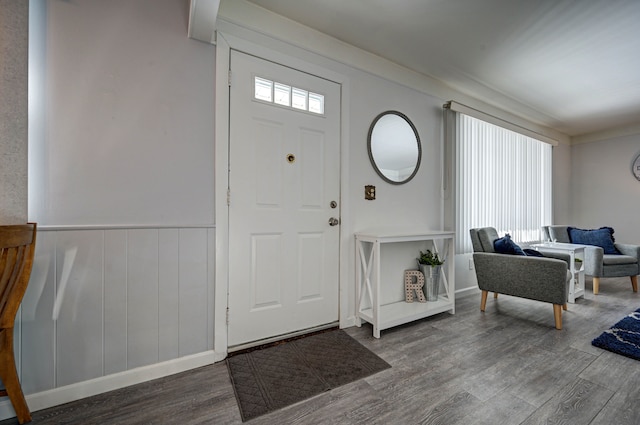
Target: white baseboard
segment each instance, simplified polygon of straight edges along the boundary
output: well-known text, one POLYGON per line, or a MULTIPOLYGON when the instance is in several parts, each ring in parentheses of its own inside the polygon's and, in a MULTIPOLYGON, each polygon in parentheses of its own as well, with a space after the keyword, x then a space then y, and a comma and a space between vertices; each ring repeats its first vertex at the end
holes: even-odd
MULTIPOLYGON (((33 412, 88 397, 125 387, 212 364, 222 360, 226 357, 226 353, 222 354, 212 351, 208 351, 188 356, 113 374, 37 393, 31 394, 25 396, 29 409, 33 412)), ((0 403, 0 420, 15 417, 15 412, 8 398, 4 398, 0 403)))
POLYGON ((470 292, 480 292, 479 287, 475 285, 465 288, 456 290, 455 293, 457 295, 462 295, 462 296, 466 295, 470 292))

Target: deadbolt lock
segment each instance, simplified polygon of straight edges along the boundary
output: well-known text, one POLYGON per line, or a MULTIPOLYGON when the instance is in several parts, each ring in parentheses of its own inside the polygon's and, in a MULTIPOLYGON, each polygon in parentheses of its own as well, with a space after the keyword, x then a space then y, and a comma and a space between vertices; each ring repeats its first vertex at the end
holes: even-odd
POLYGON ((287 154, 286 158, 289 163, 294 163, 296 158, 295 159, 295 155, 290 153, 291 154, 287 154))
POLYGON ((337 202, 335 201, 331 201, 330 203, 330 207, 333 209, 337 208, 337 202))
POLYGON ((375 200, 376 198, 376 187, 372 185, 366 185, 365 188, 365 199, 368 200, 375 200))

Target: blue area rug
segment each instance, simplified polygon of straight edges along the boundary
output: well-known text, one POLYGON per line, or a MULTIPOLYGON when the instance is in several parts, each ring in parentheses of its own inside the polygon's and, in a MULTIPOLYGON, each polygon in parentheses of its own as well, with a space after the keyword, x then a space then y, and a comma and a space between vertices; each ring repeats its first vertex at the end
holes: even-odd
POLYGON ((592 341, 592 345, 636 360, 640 360, 640 308, 628 315, 592 341))

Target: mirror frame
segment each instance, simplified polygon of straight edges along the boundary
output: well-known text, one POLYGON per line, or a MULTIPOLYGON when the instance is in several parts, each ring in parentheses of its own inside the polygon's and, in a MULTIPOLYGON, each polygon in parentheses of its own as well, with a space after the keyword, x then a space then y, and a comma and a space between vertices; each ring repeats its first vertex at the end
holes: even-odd
POLYGON ((407 183, 414 178, 418 171, 421 163, 422 150, 420 138, 417 129, 410 119, 404 114, 398 111, 393 110, 389 110, 381 113, 375 118, 370 126, 367 139, 367 147, 369 158, 374 169, 379 176, 385 181, 391 184, 398 185, 407 183), (408 124, 414 133, 418 149, 418 155, 414 170, 410 176, 401 181, 395 181, 385 176, 379 168, 374 159, 371 144, 371 140, 374 129, 378 121, 383 117, 391 114, 396 115, 405 120, 408 124))

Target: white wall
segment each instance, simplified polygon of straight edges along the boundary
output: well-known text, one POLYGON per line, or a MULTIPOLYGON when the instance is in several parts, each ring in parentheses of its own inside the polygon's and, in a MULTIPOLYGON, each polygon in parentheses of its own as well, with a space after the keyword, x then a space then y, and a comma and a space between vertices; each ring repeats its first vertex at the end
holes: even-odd
POLYGON ((213 346, 213 289, 215 229, 199 228, 182 229, 160 228, 133 229, 51 230, 39 231, 32 277, 18 316, 22 331, 18 346, 23 391, 28 395, 212 350, 213 346))
POLYGON ((351 69, 348 73, 351 93, 350 108, 350 137, 348 141, 349 156, 350 212, 350 228, 355 232, 372 227, 389 226, 404 224, 425 228, 439 228, 441 219, 440 183, 441 185, 442 100, 394 82, 359 71, 351 69), (422 160, 418 172, 412 180, 403 185, 392 185, 382 180, 374 170, 368 156, 367 147, 367 135, 371 124, 378 114, 388 110, 394 110, 404 113, 415 125, 421 140, 422 152, 422 160), (376 200, 364 200, 364 185, 376 185, 376 200))
MULTIPOLYGON (((440 192, 441 182, 442 100, 406 86, 350 68, 347 72, 350 83, 350 133, 348 142, 349 158, 349 205, 348 226, 342 229, 348 229, 353 233, 367 229, 385 227, 413 227, 417 229, 441 229, 441 207, 440 192), (417 128, 422 148, 422 157, 419 171, 410 182, 400 185, 393 185, 382 180, 372 167, 367 150, 367 136, 371 124, 378 114, 387 110, 395 110, 407 115, 417 128), (374 185, 376 189, 376 200, 364 200, 364 185, 374 185)), ((404 298, 402 270, 416 268, 416 259, 420 250, 428 248, 423 243, 394 245, 391 257, 389 251, 384 257, 394 259, 395 267, 382 267, 382 282, 399 282, 394 291, 387 284, 383 291, 383 303, 397 301, 404 298)), ((348 255, 350 282, 355 282, 355 272, 354 255, 348 255)), ((356 247, 351 234, 348 250, 352 254, 356 247)))
POLYGON ((43 9, 40 25, 33 28, 35 41, 44 40, 42 67, 43 85, 39 98, 35 99, 46 112, 41 124, 45 129, 31 128, 40 138, 30 140, 32 176, 39 180, 31 183, 30 218, 43 225, 155 225, 212 224, 214 219, 213 168, 215 46, 187 38, 188 2, 183 0, 87 0, 68 2, 34 0, 32 7, 43 9))
POLYGON ((571 188, 569 196, 571 207, 570 220, 558 224, 569 224, 584 228, 596 228, 609 225, 615 229, 616 242, 640 244, 640 227, 638 219, 638 211, 640 211, 640 182, 631 174, 631 167, 635 158, 640 152, 640 134, 634 134, 594 142, 571 145, 571 188))
MULTIPOLYGON (((214 154, 215 46, 187 38, 189 3, 183 0, 84 0, 71 2, 36 0, 30 1, 30 100, 30 171, 29 218, 40 224, 32 278, 16 324, 17 364, 29 406, 34 410, 220 360, 213 351, 215 250, 214 199, 214 154)), ((6 398, 0 401, 0 418, 12 417, 12 408, 6 398)))
POLYGON ((569 195, 571 192, 571 171, 572 167, 571 156, 571 146, 565 143, 561 143, 553 148, 553 219, 556 224, 571 222, 571 209, 572 203, 569 195))

